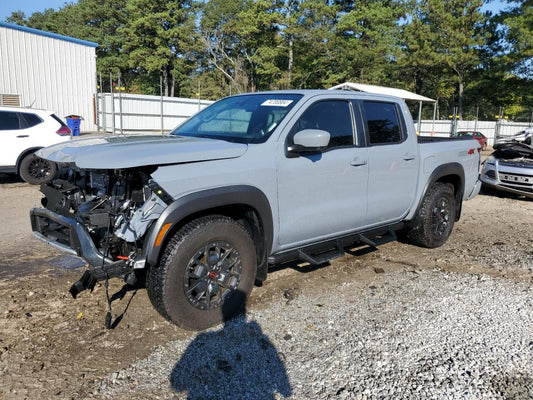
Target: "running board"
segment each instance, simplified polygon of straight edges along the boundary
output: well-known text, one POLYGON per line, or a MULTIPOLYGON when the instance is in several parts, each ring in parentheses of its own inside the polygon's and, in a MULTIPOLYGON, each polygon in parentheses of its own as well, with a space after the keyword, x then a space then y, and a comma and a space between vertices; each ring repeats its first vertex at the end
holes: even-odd
POLYGON ((333 259, 341 257, 345 254, 343 247, 337 241, 335 249, 325 252, 314 255, 305 252, 305 250, 299 250, 298 255, 300 259, 307 262, 312 265, 316 266, 324 264, 333 259))
POLYGON ((398 240, 394 228, 398 229, 399 226, 395 226, 388 230, 374 231, 364 234, 359 234, 330 241, 282 253, 269 257, 269 265, 278 264, 293 260, 301 260, 307 262, 311 265, 315 266, 322 265, 331 260, 345 255, 345 248, 349 248, 358 243, 363 244, 375 249, 380 245, 398 240))

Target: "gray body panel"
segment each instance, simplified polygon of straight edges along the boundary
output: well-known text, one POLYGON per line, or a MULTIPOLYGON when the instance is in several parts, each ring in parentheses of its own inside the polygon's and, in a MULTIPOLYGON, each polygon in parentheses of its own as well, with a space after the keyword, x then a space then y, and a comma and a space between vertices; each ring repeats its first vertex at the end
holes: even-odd
MULTIPOLYGON (((214 203, 209 194, 219 189, 241 187, 253 188, 255 198, 264 198, 270 209, 269 233, 266 246, 270 255, 337 237, 413 219, 425 192, 439 167, 449 165, 460 166, 441 170, 457 171, 457 180, 462 180, 457 195, 459 201, 476 195, 479 161, 478 142, 474 139, 419 144, 409 110, 402 99, 387 96, 340 91, 290 91, 304 96, 289 112, 265 143, 249 144, 231 143, 219 140, 170 137, 98 138, 55 146, 40 151, 39 156, 58 162, 75 163, 79 168, 101 169, 130 168, 149 165, 159 166, 151 176, 176 202, 184 207, 195 202, 195 212, 214 203), (383 101, 396 104, 403 123, 404 139, 401 143, 370 146, 366 145, 359 113, 354 114, 356 145, 328 150, 318 154, 292 156, 287 154, 287 137, 296 120, 311 105, 319 100, 340 99, 352 102, 364 100, 383 101)), ((177 222, 187 216, 178 211, 164 211, 154 226, 159 227, 166 221, 177 222)), ((156 228, 149 231, 149 235, 154 235, 156 228)), ((149 262, 157 262, 154 255, 149 262)))

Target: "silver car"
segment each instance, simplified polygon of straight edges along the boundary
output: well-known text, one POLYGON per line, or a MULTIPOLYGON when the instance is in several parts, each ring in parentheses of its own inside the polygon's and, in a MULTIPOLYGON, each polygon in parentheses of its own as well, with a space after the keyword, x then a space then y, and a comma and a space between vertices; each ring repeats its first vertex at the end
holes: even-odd
POLYGON ((525 196, 529 198, 533 198, 533 147, 525 143, 512 142, 506 143, 498 143, 494 145, 495 151, 484 161, 481 174, 481 179, 484 185, 501 190, 525 196))

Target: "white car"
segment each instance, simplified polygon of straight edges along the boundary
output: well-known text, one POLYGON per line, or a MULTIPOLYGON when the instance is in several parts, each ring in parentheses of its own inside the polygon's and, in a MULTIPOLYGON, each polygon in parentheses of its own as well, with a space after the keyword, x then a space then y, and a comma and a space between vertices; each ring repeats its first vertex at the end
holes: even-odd
POLYGON ((493 146, 495 151, 484 161, 480 177, 484 186, 525 196, 533 199, 533 147, 521 142, 510 142, 508 143, 497 143, 493 146))
POLYGON ((57 143, 66 141, 71 139, 71 129, 53 113, 45 110, 16 107, 0 107, 0 173, 17 173, 27 182, 31 184, 39 184, 46 183, 52 180, 57 170, 57 165, 49 161, 41 159, 34 154, 37 150, 57 143))

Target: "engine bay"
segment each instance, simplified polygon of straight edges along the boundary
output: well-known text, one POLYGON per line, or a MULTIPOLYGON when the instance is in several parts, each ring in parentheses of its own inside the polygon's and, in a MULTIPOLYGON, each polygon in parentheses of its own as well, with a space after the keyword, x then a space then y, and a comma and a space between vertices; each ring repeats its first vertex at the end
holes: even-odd
POLYGON ((146 169, 111 170, 83 170, 70 167, 61 171, 59 178, 48 184, 41 186, 41 191, 45 196, 42 200, 42 204, 46 209, 75 221, 85 227, 96 249, 108 260, 134 260, 141 256, 145 233, 153 222, 167 206, 160 196, 163 192, 151 178, 150 174, 154 170, 146 169))

